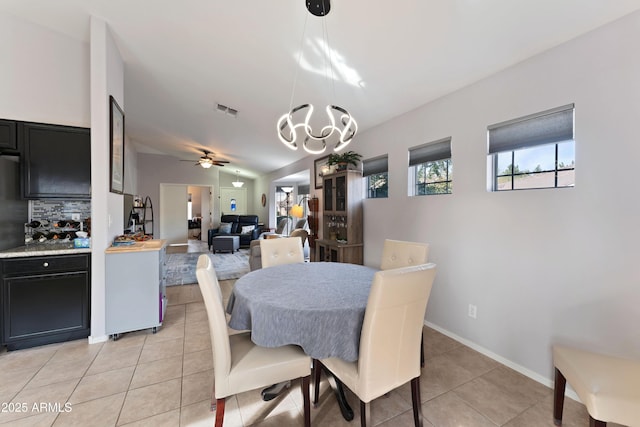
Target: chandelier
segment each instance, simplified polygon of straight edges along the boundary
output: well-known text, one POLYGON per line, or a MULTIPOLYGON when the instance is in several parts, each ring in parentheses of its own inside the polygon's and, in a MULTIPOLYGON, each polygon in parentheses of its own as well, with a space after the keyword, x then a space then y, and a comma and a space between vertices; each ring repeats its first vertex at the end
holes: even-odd
POLYGON ((243 186, 244 182, 240 181, 239 178, 239 172, 240 171, 236 170, 236 181, 233 181, 232 184, 235 188, 239 188, 243 186))
MULTIPOLYGON (((314 106, 310 103, 305 103, 292 108, 279 119, 277 123, 278 137, 283 144, 293 150, 297 150, 300 143, 304 150, 311 154, 319 154, 324 153, 328 145, 333 145, 333 150, 337 152, 345 148, 351 141, 357 132, 357 122, 345 108, 331 104, 324 107, 328 122, 319 128, 314 130, 312 125, 314 106)), ((306 6, 310 13, 316 16, 326 16, 330 10, 330 0, 305 0, 306 6)), ((329 69, 333 76, 333 69, 327 35, 326 24, 323 19, 323 31, 326 59, 329 65, 329 69)), ((301 67, 302 46, 298 56, 298 62, 291 97, 291 105, 293 102, 298 71, 301 67)))

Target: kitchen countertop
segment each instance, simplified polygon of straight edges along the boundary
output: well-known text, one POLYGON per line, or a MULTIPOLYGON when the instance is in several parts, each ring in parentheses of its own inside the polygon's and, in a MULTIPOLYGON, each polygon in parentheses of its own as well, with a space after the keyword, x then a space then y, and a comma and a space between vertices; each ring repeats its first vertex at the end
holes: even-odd
POLYGON ((23 257, 42 256, 61 255, 72 254, 91 253, 91 248, 74 248, 73 242, 68 243, 36 243, 17 247, 0 251, 0 258, 12 258, 23 257))
POLYGON ((112 246, 108 247, 105 251, 106 254, 129 252, 152 251, 158 251, 167 245, 167 240, 163 239, 151 239, 151 240, 136 242, 130 245, 112 246))

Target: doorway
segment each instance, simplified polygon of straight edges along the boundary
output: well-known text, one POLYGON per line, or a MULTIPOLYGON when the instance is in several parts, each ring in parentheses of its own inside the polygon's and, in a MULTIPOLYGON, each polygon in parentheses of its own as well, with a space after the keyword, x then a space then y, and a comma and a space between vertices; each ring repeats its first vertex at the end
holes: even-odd
POLYGON ((199 241, 207 241, 206 231, 213 225, 213 186, 207 186, 183 184, 160 184, 160 239, 167 239, 169 245, 187 245, 190 234, 189 222, 196 217, 200 225, 199 241), (188 200, 191 193, 191 202, 188 200))

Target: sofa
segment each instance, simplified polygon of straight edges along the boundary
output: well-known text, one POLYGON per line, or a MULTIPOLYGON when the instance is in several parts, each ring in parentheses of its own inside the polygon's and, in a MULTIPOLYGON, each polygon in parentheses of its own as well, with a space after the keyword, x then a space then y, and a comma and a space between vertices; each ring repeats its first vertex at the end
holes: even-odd
POLYGON ((258 239, 262 230, 258 222, 258 215, 221 215, 221 223, 218 228, 208 230, 208 244, 209 250, 211 250, 213 238, 219 236, 239 236, 241 247, 248 247, 252 240, 258 239), (243 227, 245 227, 245 232, 243 232, 243 227), (254 228, 250 229, 251 225, 254 228))

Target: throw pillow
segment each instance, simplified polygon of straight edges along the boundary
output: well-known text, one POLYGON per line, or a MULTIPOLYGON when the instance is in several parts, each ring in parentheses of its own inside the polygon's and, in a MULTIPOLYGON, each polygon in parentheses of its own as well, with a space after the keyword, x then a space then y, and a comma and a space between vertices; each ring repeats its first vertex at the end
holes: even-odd
POLYGON ((241 234, 248 234, 252 232, 255 228, 255 225, 250 225, 246 226, 242 226, 241 230, 241 234))
POLYGON ((231 229, 232 223, 221 223, 219 229, 219 233, 225 233, 227 234, 231 233, 231 229))

